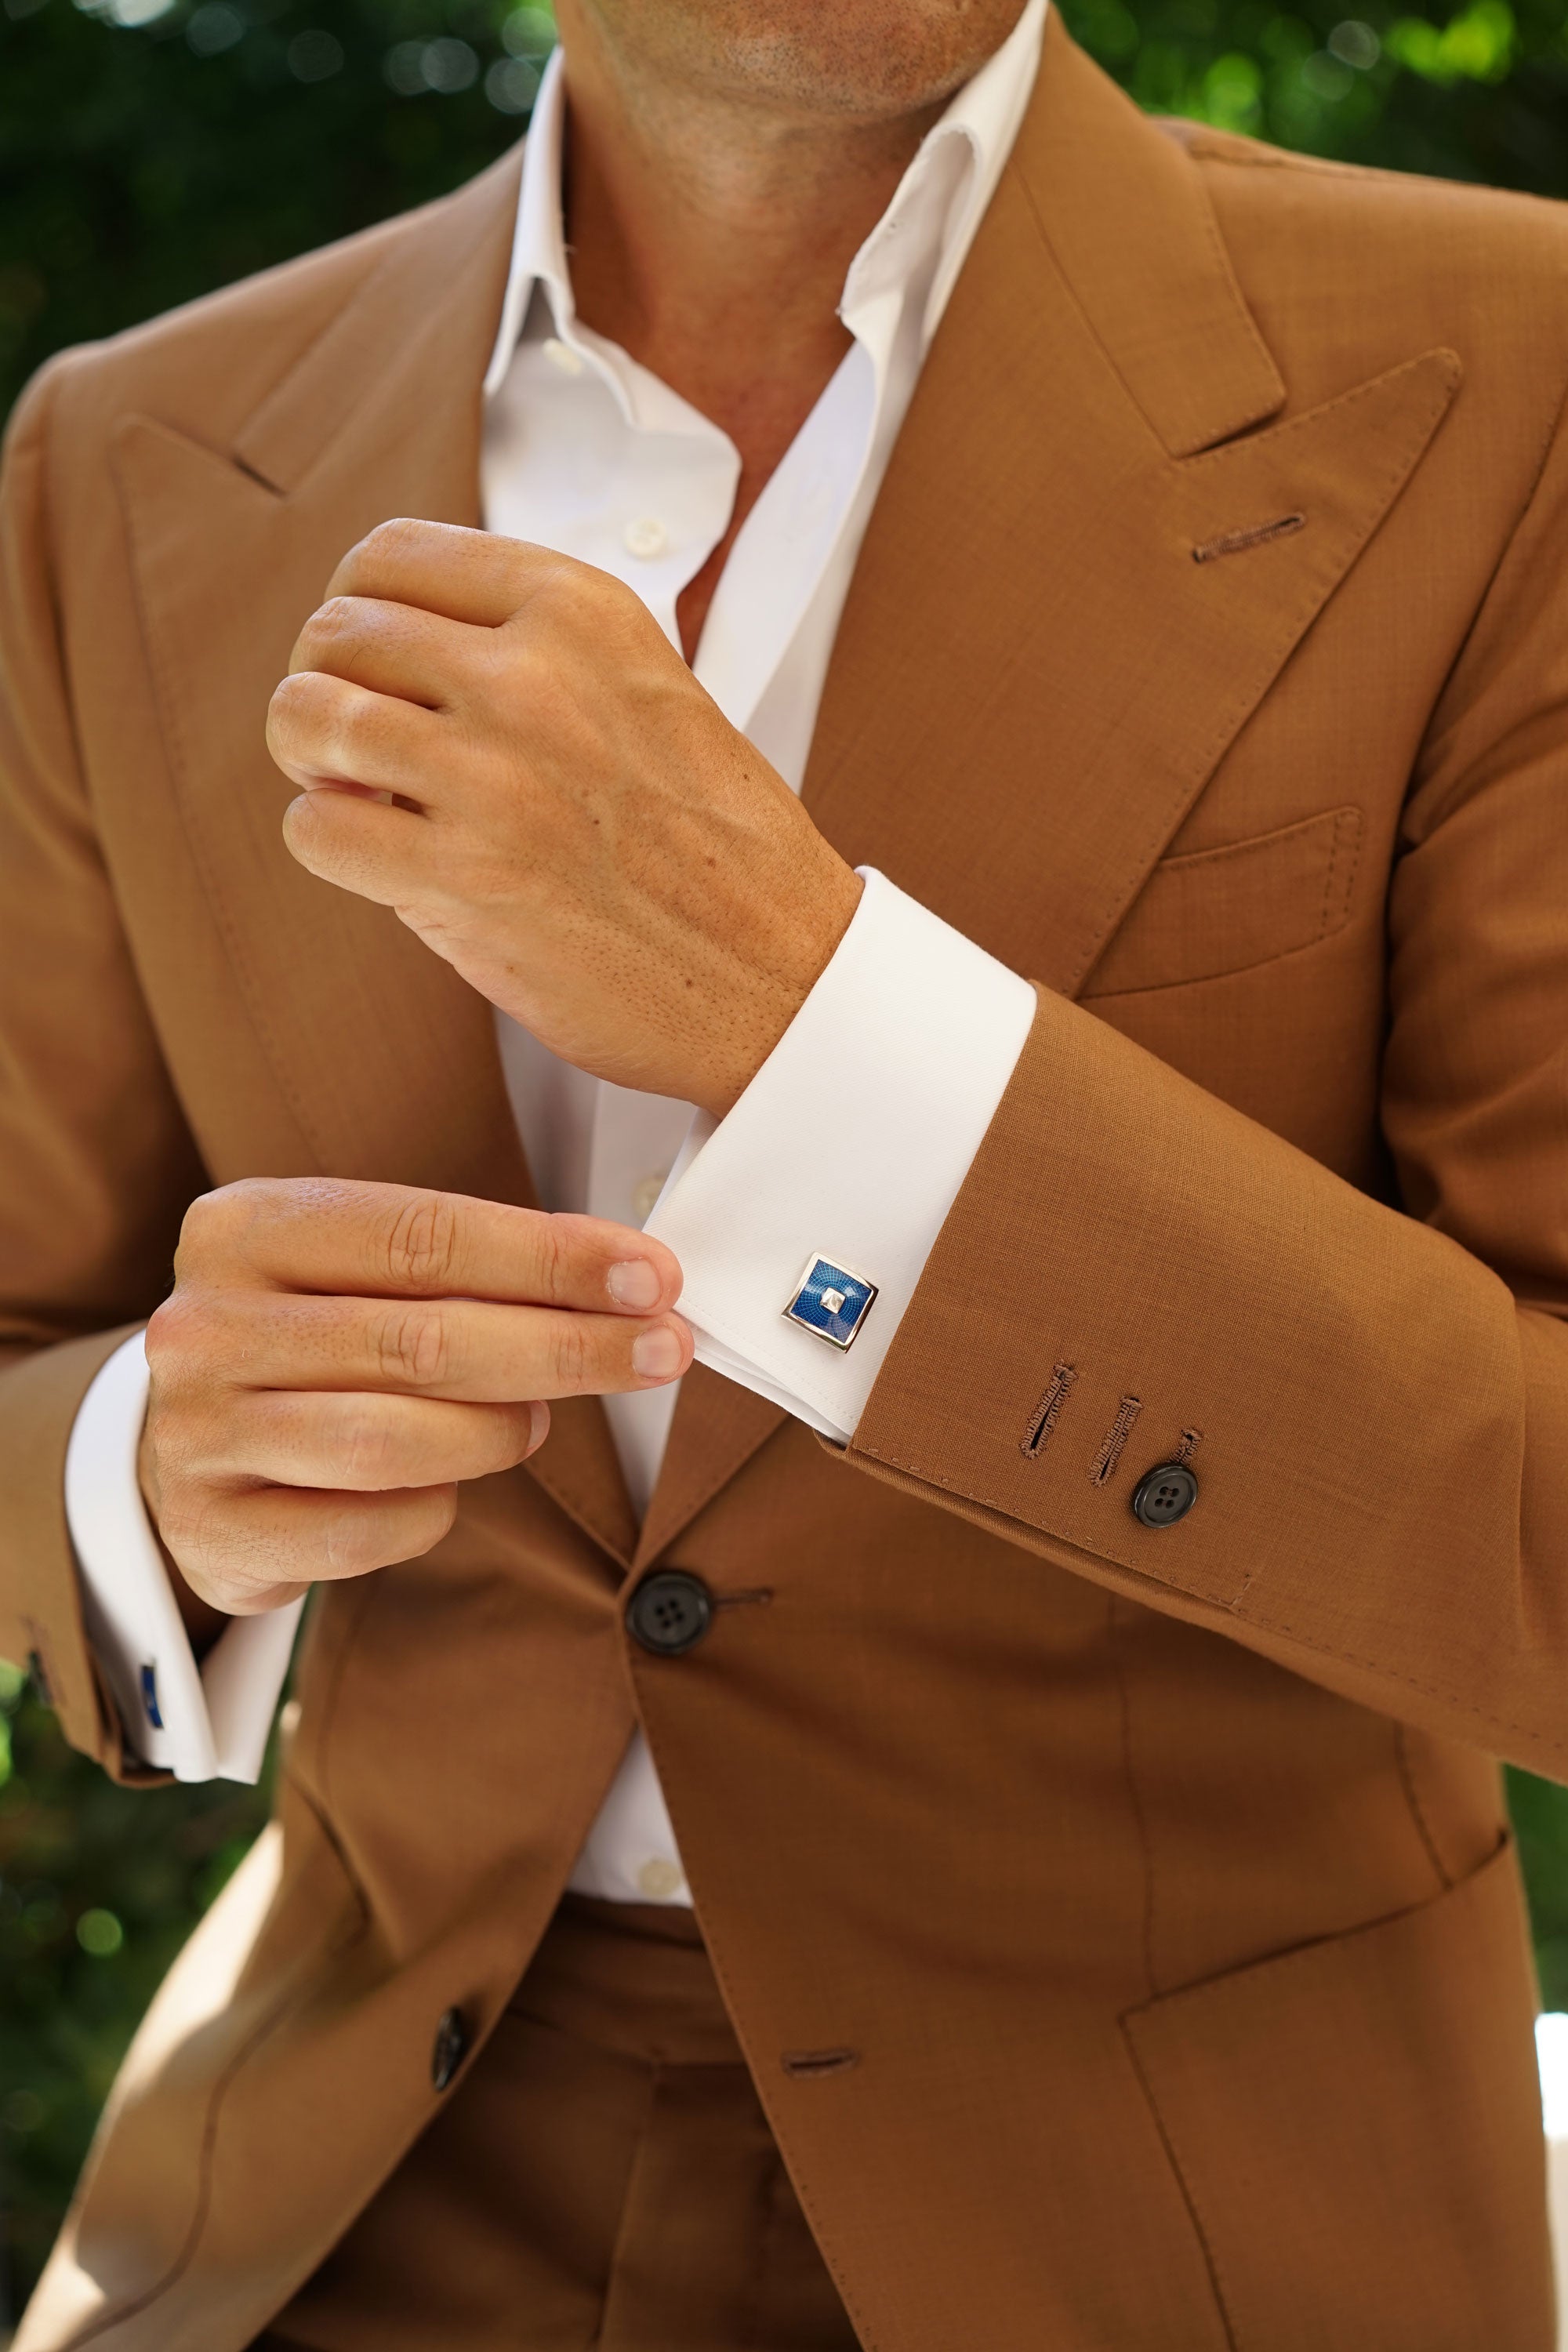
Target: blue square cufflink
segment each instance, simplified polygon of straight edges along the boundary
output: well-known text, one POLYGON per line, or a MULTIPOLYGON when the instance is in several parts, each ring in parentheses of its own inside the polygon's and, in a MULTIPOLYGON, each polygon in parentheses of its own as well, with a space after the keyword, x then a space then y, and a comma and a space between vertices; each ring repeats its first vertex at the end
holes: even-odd
POLYGON ((820 1255, 811 1258, 784 1312, 786 1318, 840 1350, 848 1349, 861 1328, 878 1293, 878 1287, 820 1255))

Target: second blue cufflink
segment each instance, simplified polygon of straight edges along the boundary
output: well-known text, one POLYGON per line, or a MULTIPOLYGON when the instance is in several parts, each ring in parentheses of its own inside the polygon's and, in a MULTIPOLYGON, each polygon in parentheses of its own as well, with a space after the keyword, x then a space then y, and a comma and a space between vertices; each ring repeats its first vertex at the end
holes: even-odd
POLYGON ((164 1727, 159 1702, 155 1664, 143 1664, 140 1668, 139 1679, 141 1693, 147 1719, 153 1729, 162 1730, 164 1727))
POLYGON ((818 1254, 808 1264, 784 1312, 784 1317, 839 1349, 847 1349, 859 1331, 878 1294, 877 1286, 818 1254))

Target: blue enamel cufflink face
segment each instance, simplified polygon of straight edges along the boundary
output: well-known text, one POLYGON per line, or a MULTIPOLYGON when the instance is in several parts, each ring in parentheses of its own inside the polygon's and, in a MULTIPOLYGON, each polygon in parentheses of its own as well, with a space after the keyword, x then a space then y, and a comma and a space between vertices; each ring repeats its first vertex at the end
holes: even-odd
POLYGON ((840 1350, 848 1349, 859 1331, 878 1294, 878 1287, 819 1255, 809 1262, 791 1300, 784 1310, 786 1318, 840 1350))

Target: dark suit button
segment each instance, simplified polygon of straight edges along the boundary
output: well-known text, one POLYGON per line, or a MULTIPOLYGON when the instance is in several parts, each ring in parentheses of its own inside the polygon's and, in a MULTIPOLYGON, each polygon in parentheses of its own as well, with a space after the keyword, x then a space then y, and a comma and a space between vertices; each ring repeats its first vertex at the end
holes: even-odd
POLYGON ((431 2075, 434 2087, 438 2092, 446 2091, 457 2074, 469 2047, 468 2032, 460 2010, 453 2006, 442 2015, 437 2027, 431 2055, 431 2075))
POLYGON ((1153 1467, 1142 1478, 1131 1497, 1131 1510, 1143 1526, 1157 1529, 1173 1525, 1189 1512, 1198 1497, 1198 1486, 1193 1472, 1183 1463, 1168 1462, 1153 1467))
POLYGON ((678 1655, 690 1649, 707 1633, 712 1617, 712 1600, 702 1580, 686 1571, 664 1570, 648 1575, 635 1588, 626 1619, 633 1637, 647 1650, 659 1655, 678 1655))

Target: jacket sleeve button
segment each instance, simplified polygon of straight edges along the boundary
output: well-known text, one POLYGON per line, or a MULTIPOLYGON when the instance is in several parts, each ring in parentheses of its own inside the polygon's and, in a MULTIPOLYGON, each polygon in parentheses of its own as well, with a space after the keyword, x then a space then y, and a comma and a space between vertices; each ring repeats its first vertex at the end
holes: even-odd
POLYGON ((431 2054, 431 2078, 437 2092, 445 2092, 457 2074, 469 2047, 468 2030, 460 2011, 453 2006, 444 2012, 437 2026, 431 2054))
POLYGON ((1131 1497, 1131 1510, 1142 1524, 1152 1529, 1164 1528, 1176 1523, 1191 1510, 1198 1496, 1198 1484, 1191 1469, 1182 1463, 1169 1462, 1152 1467, 1140 1481, 1131 1497))

